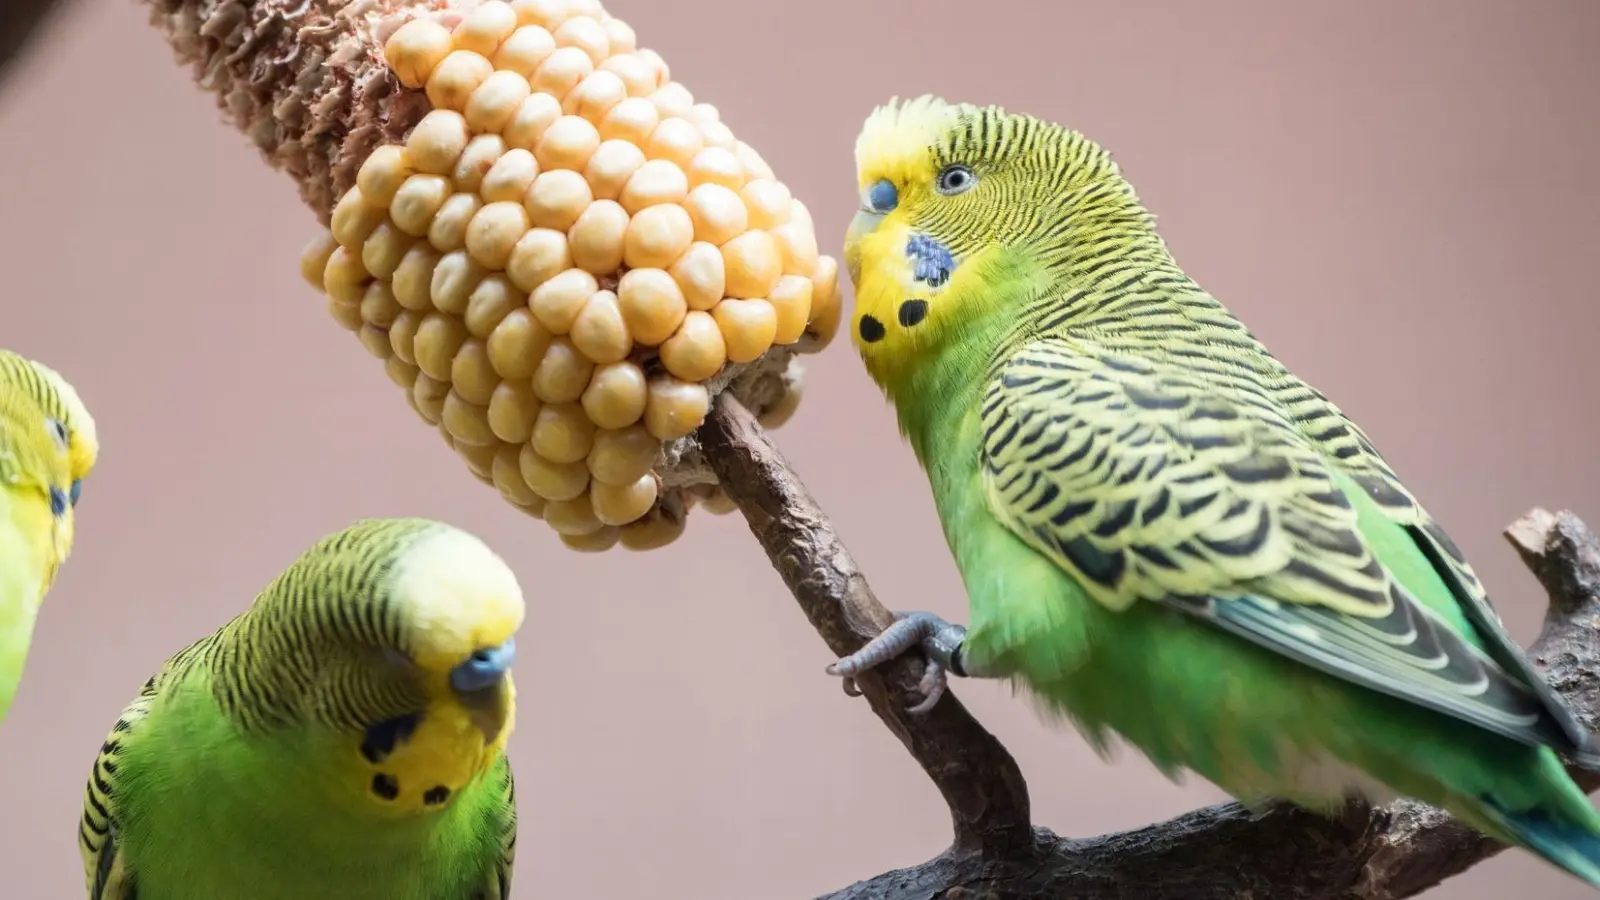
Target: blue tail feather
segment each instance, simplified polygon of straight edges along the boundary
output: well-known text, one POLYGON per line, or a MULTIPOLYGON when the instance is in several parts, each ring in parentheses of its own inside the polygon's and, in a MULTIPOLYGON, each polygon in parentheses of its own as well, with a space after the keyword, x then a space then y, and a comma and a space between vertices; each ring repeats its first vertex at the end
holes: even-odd
POLYGON ((1553 816, 1546 810, 1537 809, 1512 812, 1486 803, 1485 813, 1513 840, 1594 887, 1600 888, 1600 833, 1582 824, 1553 816))

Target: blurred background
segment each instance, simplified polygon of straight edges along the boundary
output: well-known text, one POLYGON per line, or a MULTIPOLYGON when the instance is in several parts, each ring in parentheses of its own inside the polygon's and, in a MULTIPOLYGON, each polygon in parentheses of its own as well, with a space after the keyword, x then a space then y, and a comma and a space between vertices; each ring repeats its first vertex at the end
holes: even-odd
MULTIPOLYGON (((5 273, 0 343, 49 362, 73 380, 99 420, 104 456, 80 503, 78 545, 43 613, 24 687, 0 738, 0 863, 13 897, 50 900, 83 896, 74 833, 89 764, 120 709, 165 657, 242 610, 260 587, 315 539, 364 515, 426 515, 474 530, 514 564, 531 601, 519 662, 520 725, 512 746, 522 812, 516 896, 802 899, 939 853, 950 834, 941 798, 891 734, 822 669, 831 660, 738 517, 692 514, 687 535, 665 552, 577 555, 474 479, 297 276, 299 250, 318 227, 287 178, 266 168, 129 0, 76 0, 50 23, 0 86, 0 270, 5 273)), ((890 95, 928 92, 1030 112, 1080 129, 1110 148, 1155 214, 1178 260, 1292 366, 1356 418, 1477 565, 1520 642, 1535 636, 1544 599, 1499 533, 1531 505, 1573 509, 1600 527, 1599 295, 1586 268, 1600 238, 1599 5, 1590 0, 1271 3, 812 0, 804 5, 736 0, 614 0, 608 5, 812 207, 825 251, 836 255, 856 202, 851 146, 864 115, 890 95)), ((776 437, 847 541, 884 603, 965 619, 965 601, 920 473, 844 335, 810 363, 805 404, 776 437)), ((1221 798, 1205 784, 1172 785, 1132 752, 1104 764, 1072 732, 1047 729, 1002 686, 961 681, 954 689, 1017 756, 1031 784, 1036 822, 1072 836, 1139 826, 1221 798)), ((1580 884, 1520 853, 1507 853, 1434 891, 1432 898, 1587 897, 1580 884)))

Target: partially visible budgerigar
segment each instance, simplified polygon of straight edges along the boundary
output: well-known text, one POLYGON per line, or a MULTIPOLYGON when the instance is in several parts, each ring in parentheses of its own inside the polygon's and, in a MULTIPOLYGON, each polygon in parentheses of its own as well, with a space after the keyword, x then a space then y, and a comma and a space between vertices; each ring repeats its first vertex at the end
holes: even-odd
POLYGON ((90 900, 302 900, 319 896, 347 900, 504 900, 509 897, 517 825, 512 774, 504 752, 514 720, 514 635, 524 618, 524 599, 509 567, 475 535, 425 519, 368 519, 319 541, 265 588, 245 613, 170 658, 122 713, 101 749, 88 784, 79 835, 90 900))
POLYGON ((943 527, 970 596, 970 632, 925 612, 906 615, 868 647, 830 668, 846 678, 919 646, 935 666, 926 705, 937 701, 944 671, 1022 682, 1048 711, 1069 717, 1102 753, 1117 733, 1170 775, 1191 768, 1249 804, 1278 798, 1325 812, 1357 793, 1379 801, 1400 793, 1440 806, 1496 839, 1529 849, 1592 884, 1600 885, 1600 816, 1563 769, 1557 750, 1591 763, 1590 737, 1507 635, 1471 567, 1355 425, 1322 394, 1289 372, 1243 325, 1178 267, 1132 188, 1103 149, 1079 134, 1026 115, 926 98, 888 104, 870 116, 856 145, 862 201, 845 256, 858 291, 853 340, 928 475, 943 527))
POLYGON ((74 512, 83 481, 91 471, 99 454, 94 423, 74 388, 53 369, 8 350, 0 349, 0 592, 0 724, 5 719, 22 678, 40 606, 73 546, 74 512))

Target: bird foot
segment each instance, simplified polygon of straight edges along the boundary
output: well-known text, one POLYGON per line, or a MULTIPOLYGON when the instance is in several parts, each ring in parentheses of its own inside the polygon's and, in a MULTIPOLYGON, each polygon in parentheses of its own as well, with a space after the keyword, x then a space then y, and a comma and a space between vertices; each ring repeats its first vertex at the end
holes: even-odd
POLYGON ((829 665, 826 672, 841 677, 844 691, 850 696, 861 696, 854 678, 861 673, 885 664, 913 650, 921 650, 926 659, 925 669, 917 689, 925 699, 907 709, 914 714, 925 713, 933 708, 946 692, 949 672, 964 676, 960 663, 960 652, 967 630, 928 612, 896 613, 896 621, 856 652, 829 665))

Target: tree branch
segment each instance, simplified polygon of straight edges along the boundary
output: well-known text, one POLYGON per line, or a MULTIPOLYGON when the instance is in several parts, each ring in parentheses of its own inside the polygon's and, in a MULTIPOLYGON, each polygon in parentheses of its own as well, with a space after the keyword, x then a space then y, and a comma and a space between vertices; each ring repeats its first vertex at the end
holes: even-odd
MULTIPOLYGON (((1405 801, 1373 810, 1356 804, 1332 820, 1284 807, 1255 817, 1233 803, 1210 807, 1146 828, 1088 839, 1065 839, 1031 825, 1026 784, 1012 756, 949 694, 926 716, 907 713, 922 666, 913 656, 857 679, 872 709, 926 771, 950 807, 954 836, 951 848, 925 864, 887 873, 828 895, 826 900, 1019 900, 1124 898, 1204 900, 1249 896, 1313 900, 1389 900, 1414 895, 1498 852, 1501 847, 1434 809, 1405 801)), ((359 164, 379 143, 398 143, 428 108, 421 92, 400 90, 384 65, 380 46, 405 6, 438 7, 440 0, 149 0, 152 19, 203 86, 215 92, 227 118, 260 148, 269 164, 293 176, 306 203, 325 225, 335 198, 352 184, 359 164)), ((849 655, 891 621, 820 508, 748 412, 724 393, 698 435, 706 458, 816 630, 836 655, 849 655)), ((1592 623, 1600 620, 1600 545, 1575 515, 1534 510, 1506 534, 1552 597, 1533 658, 1591 728, 1600 710, 1600 653, 1592 623)), ((1576 773, 1586 790, 1600 785, 1596 774, 1576 773)))

